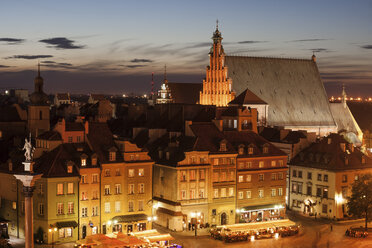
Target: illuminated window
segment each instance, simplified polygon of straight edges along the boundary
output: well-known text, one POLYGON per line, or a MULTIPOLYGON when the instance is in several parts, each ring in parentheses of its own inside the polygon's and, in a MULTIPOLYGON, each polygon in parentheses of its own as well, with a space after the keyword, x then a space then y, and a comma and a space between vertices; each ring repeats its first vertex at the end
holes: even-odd
POLYGON ((243 175, 239 175, 238 178, 238 182, 243 182, 244 180, 244 176, 243 175))
POLYGON ((68 202, 68 214, 73 214, 74 212, 74 203, 72 202, 68 202))
POLYGON ((259 161, 259 168, 263 168, 264 166, 264 161, 259 161))
POLYGON ((115 194, 121 194, 121 184, 115 184, 115 194))
POLYGON ((271 189, 271 196, 274 197, 276 196, 276 189, 271 189))
POLYGON ((134 210, 134 205, 133 201, 129 201, 128 204, 128 212, 133 212, 134 210))
POLYGON ((276 161, 274 160, 272 161, 271 162, 271 166, 274 167, 276 166, 276 161))
POLYGON ((110 185, 105 185, 104 189, 105 195, 110 195, 110 185))
POLYGON ((283 188, 278 188, 278 196, 282 196, 283 194, 283 188))
POLYGON ((143 168, 139 168, 138 171, 138 176, 144 176, 144 169, 143 168))
POLYGON ((185 200, 187 196, 186 195, 186 190, 181 190, 181 200, 185 200))
POLYGON ((246 176, 246 182, 251 182, 251 175, 249 174, 247 175, 246 176))
POLYGON ((221 197, 226 197, 226 188, 221 188, 221 197))
POLYGON ((235 188, 231 187, 229 189, 229 197, 233 197, 234 195, 234 189, 235 188))
POLYGON ((121 205, 120 201, 116 201, 115 204, 115 212, 120 212, 121 210, 121 205))
POLYGON ((218 198, 219 196, 219 194, 218 189, 214 189, 214 198, 218 198))
POLYGON ((258 196, 259 198, 263 198, 264 196, 264 190, 263 189, 259 189, 258 192, 258 196))
POLYGON ((57 203, 57 214, 59 215, 63 215, 64 213, 64 204, 62 203, 57 203))
POLYGON ((92 216, 98 216, 98 206, 93 206, 92 209, 92 216))
POLYGON ((81 166, 86 166, 86 159, 84 158, 82 159, 81 160, 81 166))
POLYGON ((96 191, 91 192, 94 194, 92 194, 92 198, 93 200, 98 199, 98 191, 94 190, 96 191))
POLYGON ((138 203, 138 211, 144 211, 144 201, 143 200, 139 200, 138 203))
POLYGON ((74 192, 74 184, 72 183, 68 183, 68 190, 67 194, 73 194, 74 192))
POLYGON ((110 169, 105 169, 105 177, 110 177, 110 169))
POLYGON ((243 191, 239 191, 238 193, 238 197, 239 199, 243 199, 244 198, 244 194, 243 191))
POLYGON ((64 193, 63 187, 63 183, 58 183, 57 186, 57 195, 63 195, 64 193))
POLYGON ((81 194, 82 194, 82 198, 81 198, 83 201, 88 200, 87 193, 86 191, 82 191, 81 194))
POLYGON ((140 183, 139 185, 138 183, 138 190, 140 194, 146 193, 145 192, 144 187, 144 183, 140 183))
POLYGON ((196 194, 195 189, 191 189, 190 192, 190 199, 195 199, 196 198, 196 194))
POLYGON ((44 215, 44 204, 43 203, 39 203, 38 206, 38 214, 40 215, 44 215))
POLYGON ((246 162, 246 168, 252 168, 252 162, 246 162))
POLYGON ((121 175, 120 170, 121 169, 116 169, 115 172, 115 176, 120 176, 121 175))
POLYGON ((110 202, 105 202, 105 206, 104 204, 105 209, 105 213, 110 213, 111 211, 111 209, 110 202))
POLYGON ((134 177, 134 169, 128 169, 128 177, 134 177))
POLYGON ((73 166, 72 165, 68 165, 67 168, 67 173, 72 173, 73 171, 73 166))
POLYGON ((249 147, 248 150, 248 154, 251 155, 253 154, 253 147, 249 147))
POLYGON ((205 197, 205 190, 203 189, 199 189, 199 197, 200 199, 204 199, 205 197))
POLYGON ((134 194, 135 189, 134 184, 129 184, 128 194, 134 194))
POLYGON ((98 174, 93 174, 92 177, 92 183, 98 183, 98 174))
POLYGON ((109 161, 115 161, 116 159, 116 152, 109 152, 109 161))
POLYGON ((247 199, 251 199, 251 190, 247 190, 246 193, 246 197, 247 199))
POLYGON ((82 210, 82 217, 87 217, 88 215, 88 208, 87 207, 83 207, 82 210))

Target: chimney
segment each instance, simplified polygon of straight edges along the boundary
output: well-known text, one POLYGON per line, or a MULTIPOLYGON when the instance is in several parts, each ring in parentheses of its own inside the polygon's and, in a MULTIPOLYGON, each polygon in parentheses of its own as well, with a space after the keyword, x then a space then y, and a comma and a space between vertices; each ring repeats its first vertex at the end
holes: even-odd
POLYGON ((89 123, 87 120, 84 125, 85 127, 85 134, 88 135, 89 133, 89 123))
POLYGON ((192 121, 185 121, 185 135, 188 136, 194 136, 194 135, 190 127, 192 125, 192 121))
POLYGON ((346 144, 344 143, 340 143, 341 150, 344 152, 346 151, 346 144))

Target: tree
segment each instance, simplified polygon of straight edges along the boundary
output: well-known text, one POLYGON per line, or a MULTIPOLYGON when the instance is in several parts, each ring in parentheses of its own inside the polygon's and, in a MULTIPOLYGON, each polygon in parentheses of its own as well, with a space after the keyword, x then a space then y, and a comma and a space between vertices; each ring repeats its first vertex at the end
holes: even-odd
POLYGON ((372 215, 372 174, 365 174, 360 176, 358 180, 354 181, 352 185, 352 192, 351 197, 348 197, 348 201, 347 205, 348 209, 348 213, 357 217, 365 217, 365 228, 367 232, 367 222, 371 219, 372 215))

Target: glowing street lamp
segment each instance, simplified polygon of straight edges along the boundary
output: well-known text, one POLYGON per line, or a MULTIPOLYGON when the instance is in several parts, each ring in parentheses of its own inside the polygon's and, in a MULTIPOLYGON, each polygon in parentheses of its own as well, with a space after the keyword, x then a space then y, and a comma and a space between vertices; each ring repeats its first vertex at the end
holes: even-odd
POLYGON ((55 227, 54 228, 50 227, 48 231, 52 234, 52 248, 54 248, 54 233, 57 232, 58 229, 55 227))

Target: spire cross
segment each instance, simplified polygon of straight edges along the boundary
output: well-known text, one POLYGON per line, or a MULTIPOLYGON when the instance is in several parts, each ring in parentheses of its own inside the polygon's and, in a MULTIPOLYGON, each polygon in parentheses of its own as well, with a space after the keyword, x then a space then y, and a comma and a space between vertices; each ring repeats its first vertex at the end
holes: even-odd
POLYGON ((217 18, 216 23, 216 28, 218 31, 218 26, 219 22, 217 18))

